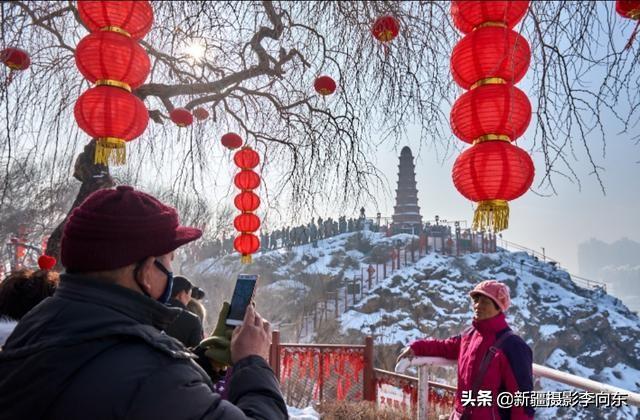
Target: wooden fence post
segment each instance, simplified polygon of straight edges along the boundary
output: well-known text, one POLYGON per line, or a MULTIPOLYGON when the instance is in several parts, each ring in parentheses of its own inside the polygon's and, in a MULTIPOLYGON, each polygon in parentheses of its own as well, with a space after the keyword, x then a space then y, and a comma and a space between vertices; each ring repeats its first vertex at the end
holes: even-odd
POLYGON ((376 397, 375 392, 375 376, 373 362, 374 364, 374 351, 373 336, 366 336, 365 339, 364 360, 363 379, 363 399, 366 401, 375 401, 376 397))
POLYGON ((345 278, 345 292, 344 297, 345 309, 344 313, 348 311, 348 280, 349 279, 345 278))
POLYGON ((271 367, 274 372, 277 379, 280 380, 280 338, 280 334, 279 330, 273 330, 272 333, 272 341, 269 358, 269 363, 271 367))

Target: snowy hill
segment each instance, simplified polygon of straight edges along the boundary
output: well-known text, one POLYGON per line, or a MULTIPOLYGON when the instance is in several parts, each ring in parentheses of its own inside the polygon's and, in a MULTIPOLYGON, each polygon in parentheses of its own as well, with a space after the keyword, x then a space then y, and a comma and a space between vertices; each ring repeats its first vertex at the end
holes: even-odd
MULTIPOLYGON (((470 324, 472 313, 468 291, 481 279, 496 279, 510 286, 513 304, 506 315, 509 323, 532 347, 536 363, 636 392, 640 392, 640 319, 617 299, 600 290, 588 290, 575 285, 567 273, 522 253, 500 252, 490 254, 469 254, 457 258, 432 253, 390 275, 369 291, 349 310, 340 314, 337 335, 350 338, 371 334, 376 336, 376 347, 389 346, 394 354, 403 345, 414 339, 428 336, 444 338, 459 333, 470 324)), ((282 325, 294 323, 313 297, 339 287, 342 279, 357 276, 379 255, 389 251, 394 240, 410 241, 411 235, 398 235, 388 239, 377 233, 365 232, 340 235, 320 242, 317 248, 307 245, 287 250, 272 251, 257 256, 254 269, 261 274, 262 289, 258 294, 267 315, 282 325)), ((543 417, 580 418, 637 418, 637 408, 628 408, 607 411, 584 409, 544 409, 539 412, 543 417)), ((208 275, 223 273, 229 279, 240 270, 236 257, 227 257, 213 265, 207 261, 199 266, 208 275)), ((544 390, 562 390, 568 387, 543 379, 538 385, 544 390)), ((305 341, 316 341, 316 336, 300 337, 305 341)))

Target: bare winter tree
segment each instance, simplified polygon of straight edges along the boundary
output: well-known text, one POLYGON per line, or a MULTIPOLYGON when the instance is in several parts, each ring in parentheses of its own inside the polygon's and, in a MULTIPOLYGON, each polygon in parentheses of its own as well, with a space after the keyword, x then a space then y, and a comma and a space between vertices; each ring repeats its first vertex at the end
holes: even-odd
MULTIPOLYGON (((147 83, 134 92, 147 103, 153 123, 142 138, 129 145, 127 176, 133 179, 168 177, 174 191, 200 195, 218 181, 215 173, 221 158, 213 140, 227 130, 239 132, 263 154, 263 169, 277 180, 266 190, 270 199, 288 196, 294 213, 303 206, 313 207, 318 199, 357 203, 382 179, 368 157, 380 141, 399 141, 410 127, 419 127, 423 142, 432 142, 445 154, 461 145, 452 140, 448 123, 448 108, 460 92, 451 81, 448 62, 453 47, 460 36, 452 26, 447 2, 153 2, 155 18, 153 29, 142 43, 152 59, 152 71, 147 83), (181 132, 168 120, 168 111, 177 106, 206 106, 213 117, 181 132), (394 14, 401 23, 400 36, 385 48, 369 34, 372 22, 382 14, 394 14), (311 88, 318 74, 330 74, 338 83, 338 92, 324 101, 311 88)), ((544 179, 539 187, 554 192, 554 180, 561 175, 579 184, 582 176, 573 169, 578 154, 586 154, 597 179, 601 171, 593 154, 603 153, 607 138, 602 118, 610 114, 619 120, 625 132, 632 130, 638 121, 640 74, 638 43, 623 49, 632 24, 614 13, 612 2, 533 2, 520 29, 532 46, 529 93, 536 113, 532 151, 545 155, 544 179), (599 133, 600 143, 589 143, 586 139, 591 132, 599 133)), ((69 176, 77 151, 90 140, 75 127, 71 113, 76 99, 88 86, 74 67, 74 47, 86 33, 73 2, 14 1, 1 3, 2 46, 15 45, 30 51, 34 65, 2 90, 2 134, 0 155, 6 183, 13 163, 38 156, 52 162, 51 171, 40 174, 52 185, 61 184, 69 176)), ((84 173, 104 174, 99 183, 92 177, 82 178, 81 193, 111 185, 108 172, 79 157, 84 173)), ((2 212, 8 195, 2 193, 2 212)))

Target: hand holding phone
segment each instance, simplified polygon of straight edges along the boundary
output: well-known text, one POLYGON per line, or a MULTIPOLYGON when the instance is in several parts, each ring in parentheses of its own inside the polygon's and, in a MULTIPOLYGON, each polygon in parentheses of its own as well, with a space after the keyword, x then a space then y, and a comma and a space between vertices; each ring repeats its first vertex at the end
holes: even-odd
POLYGON ((231 343, 231 359, 234 364, 243 359, 249 356, 261 356, 265 361, 269 361, 269 352, 271 344, 271 330, 270 323, 262 318, 255 310, 254 305, 249 305, 245 313, 244 322, 233 331, 231 343))
POLYGON ((257 280, 257 275, 240 274, 237 279, 230 305, 230 309, 226 321, 226 325, 231 326, 237 326, 242 325, 247 308, 253 299, 257 280))

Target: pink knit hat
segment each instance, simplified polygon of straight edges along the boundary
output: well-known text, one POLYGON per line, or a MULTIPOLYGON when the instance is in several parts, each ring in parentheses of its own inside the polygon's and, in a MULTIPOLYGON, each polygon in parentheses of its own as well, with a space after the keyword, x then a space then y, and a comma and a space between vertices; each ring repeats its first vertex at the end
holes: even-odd
POLYGON ((476 294, 481 294, 493 300, 501 310, 504 313, 509 307, 511 302, 509 288, 503 283, 493 280, 485 280, 475 286, 475 288, 468 294, 472 297, 476 294))

